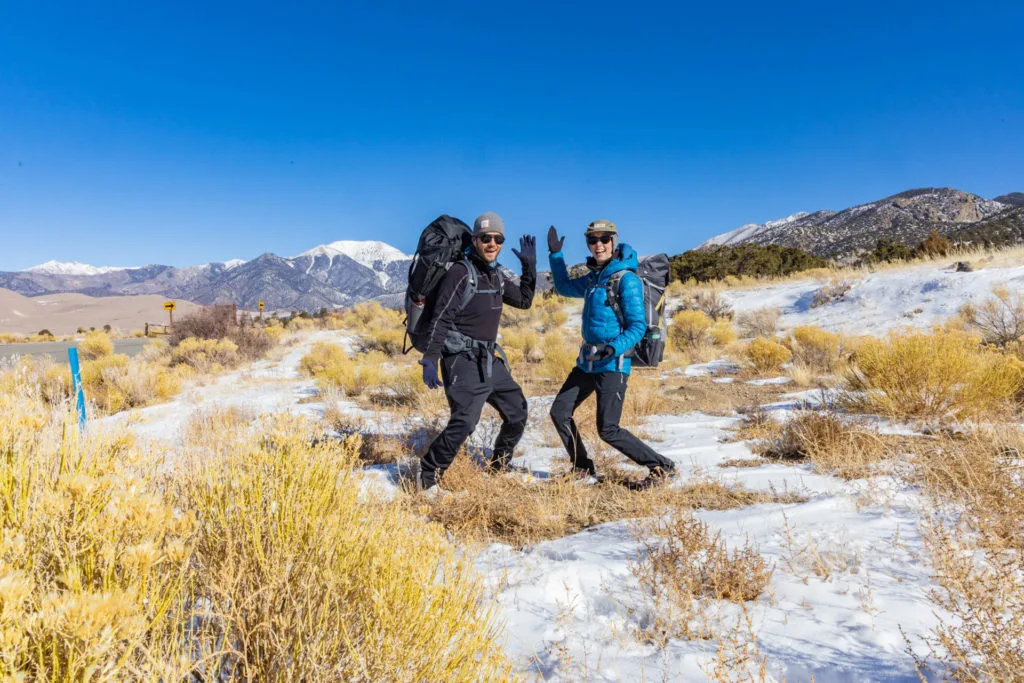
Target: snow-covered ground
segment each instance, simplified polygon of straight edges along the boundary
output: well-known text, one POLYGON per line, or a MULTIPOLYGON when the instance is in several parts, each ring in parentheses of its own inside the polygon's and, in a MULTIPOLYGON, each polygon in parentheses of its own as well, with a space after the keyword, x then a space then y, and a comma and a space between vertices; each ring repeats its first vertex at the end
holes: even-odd
MULTIPOLYGON (((725 440, 739 418, 693 413, 652 417, 647 429, 657 450, 673 460, 683 473, 677 486, 698 477, 757 490, 802 493, 806 502, 760 505, 725 511, 699 511, 695 514, 734 547, 750 541, 774 567, 769 592, 748 607, 752 628, 771 677, 781 681, 919 681, 906 648, 921 647, 921 640, 941 617, 926 595, 933 585, 919 532, 917 491, 889 476, 851 482, 813 473, 809 467, 765 463, 754 467, 720 467, 726 460, 752 458, 749 444, 725 440)), ((642 643, 634 634, 650 617, 650 609, 630 568, 641 548, 627 520, 594 527, 574 535, 517 550, 496 543, 484 549, 475 561, 495 596, 506 628, 506 649, 528 674, 552 681, 604 681, 705 680, 718 642, 673 640, 664 648, 642 643)), ((1020 284, 1024 267, 956 273, 921 267, 870 276, 849 292, 843 301, 813 309, 808 304, 821 283, 801 282, 727 293, 738 312, 772 305, 784 309, 783 325, 816 324, 833 330, 878 334, 902 325, 929 325, 952 313, 965 301, 984 299, 994 283, 1020 284), (922 310, 909 319, 904 312, 922 310)), ((174 443, 189 415, 204 406, 236 406, 256 412, 285 411, 319 416, 326 407, 316 398, 313 383, 299 375, 298 361, 316 339, 347 341, 340 333, 320 332, 293 348, 282 361, 261 363, 205 386, 193 387, 174 402, 106 419, 111 423, 124 424, 148 438, 174 443)), ((532 419, 515 463, 542 476, 566 456, 548 445, 543 433, 551 396, 530 399, 532 419)), ((397 493, 391 475, 380 467, 367 469, 374 490, 387 497, 397 493)), ((728 375, 728 362, 687 367, 682 376, 728 375)), ((785 415, 812 394, 791 394, 767 408, 785 415)), ((717 606, 723 619, 736 621, 737 607, 728 603, 717 606)), ((364 414, 370 429, 381 423, 378 417, 364 414)))
POLYGON ((783 312, 779 325, 785 329, 801 325, 816 325, 830 331, 858 334, 883 334, 890 330, 905 327, 930 327, 955 314, 964 302, 979 302, 991 296, 992 285, 1005 284, 1012 291, 1024 288, 1024 266, 982 268, 971 272, 957 272, 947 268, 940 269, 931 264, 874 273, 862 279, 850 278, 853 286, 840 300, 812 308, 815 295, 828 281, 796 281, 744 290, 729 290, 723 294, 738 314, 764 307, 777 307, 783 312))

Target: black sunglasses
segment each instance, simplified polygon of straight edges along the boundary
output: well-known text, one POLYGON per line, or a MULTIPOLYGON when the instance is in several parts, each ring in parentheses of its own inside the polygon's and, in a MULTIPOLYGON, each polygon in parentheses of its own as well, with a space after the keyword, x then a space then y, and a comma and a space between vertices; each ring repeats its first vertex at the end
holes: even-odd
POLYGON ((477 238, 481 243, 485 244, 489 244, 492 240, 498 245, 502 245, 505 241, 505 237, 500 234, 482 234, 477 238))
POLYGON ((586 240, 588 245, 594 245, 600 242, 603 244, 607 244, 611 242, 613 238, 611 235, 601 235, 599 236, 587 236, 586 240))

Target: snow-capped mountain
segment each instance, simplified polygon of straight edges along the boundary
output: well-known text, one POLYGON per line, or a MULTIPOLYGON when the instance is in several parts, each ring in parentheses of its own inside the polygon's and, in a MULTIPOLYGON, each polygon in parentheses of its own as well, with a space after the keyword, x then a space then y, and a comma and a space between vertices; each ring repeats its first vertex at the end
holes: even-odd
POLYGON ((62 262, 51 260, 41 264, 27 268, 23 272, 42 273, 56 275, 101 275, 107 273, 126 270, 130 270, 130 267, 118 267, 104 266, 98 267, 74 261, 66 262, 62 262))
POLYGON ((700 248, 719 245, 724 246, 732 246, 753 240, 759 235, 767 231, 786 225, 809 215, 807 212, 799 212, 786 218, 767 222, 762 224, 750 223, 728 232, 713 237, 702 244, 700 248))
POLYGON ((383 242, 377 241, 360 241, 342 240, 318 246, 304 252, 291 260, 306 263, 305 259, 309 259, 307 268, 305 272, 309 273, 314 267, 319 268, 321 272, 328 273, 335 265, 336 261, 340 261, 343 267, 348 259, 377 272, 380 285, 387 290, 393 275, 390 265, 399 262, 407 263, 412 257, 383 242))
POLYGON ((750 224, 712 238, 698 248, 708 248, 721 245, 734 246, 742 244, 777 245, 800 248, 816 256, 846 260, 851 260, 864 251, 873 249, 880 238, 915 246, 934 229, 941 234, 952 235, 968 227, 985 221, 1013 207, 1007 201, 987 200, 977 195, 950 188, 924 188, 903 192, 877 201, 855 206, 839 211, 824 210, 811 213, 798 213, 784 219, 763 224, 750 224))
POLYGON ((253 310, 259 301, 264 301, 268 309, 315 311, 322 307, 339 307, 374 298, 393 303, 401 298, 411 257, 384 242, 344 240, 318 246, 292 258, 281 257, 269 253, 248 261, 240 259, 183 267, 154 265, 132 268, 95 267, 75 262, 63 263, 52 261, 20 272, 0 273, 0 286, 28 296, 62 292, 78 292, 95 296, 158 294, 203 304, 232 303, 253 310))

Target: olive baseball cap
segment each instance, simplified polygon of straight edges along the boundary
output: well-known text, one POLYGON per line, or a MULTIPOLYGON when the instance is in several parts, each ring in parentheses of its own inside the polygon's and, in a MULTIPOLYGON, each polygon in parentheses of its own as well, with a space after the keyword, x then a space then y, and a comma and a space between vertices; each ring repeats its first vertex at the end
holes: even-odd
POLYGON ((593 221, 589 224, 585 233, 586 235, 593 234, 604 233, 617 234, 617 227, 613 222, 602 219, 593 221))

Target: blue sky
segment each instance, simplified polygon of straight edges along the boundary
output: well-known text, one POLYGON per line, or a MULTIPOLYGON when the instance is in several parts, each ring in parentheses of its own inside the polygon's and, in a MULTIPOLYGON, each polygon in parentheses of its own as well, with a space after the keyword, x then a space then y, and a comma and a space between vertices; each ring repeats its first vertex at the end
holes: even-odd
POLYGON ((571 236, 596 217, 613 219, 637 250, 680 252, 719 232, 803 210, 839 209, 917 186, 951 186, 988 196, 1024 189, 1024 3, 574 3, 105 2, 85 3, 5 0, 0 15, 0 270, 16 270, 51 259, 84 261, 97 265, 190 264, 275 253, 288 256, 337 239, 382 239, 410 252, 421 227, 442 211, 468 219, 487 209, 504 216, 509 234, 542 233, 552 222, 571 236))

